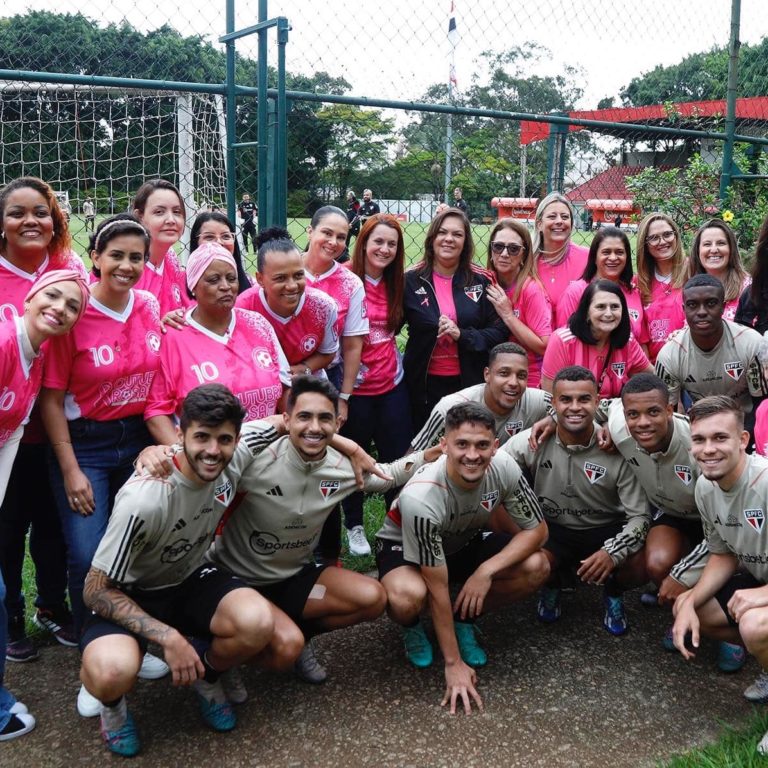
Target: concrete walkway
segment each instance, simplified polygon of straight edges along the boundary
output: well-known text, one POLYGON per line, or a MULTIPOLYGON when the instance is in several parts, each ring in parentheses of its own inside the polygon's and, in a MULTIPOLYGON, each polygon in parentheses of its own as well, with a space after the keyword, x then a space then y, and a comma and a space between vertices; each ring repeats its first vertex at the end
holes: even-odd
MULTIPOLYGON (((174 688, 166 681, 140 681, 129 702, 142 736, 143 751, 131 766, 184 766, 348 768, 359 766, 386 768, 458 766, 548 767, 653 766, 670 755, 715 740, 722 723, 740 724, 753 710, 740 694, 759 671, 753 660, 737 675, 724 675, 715 668, 715 644, 706 642, 695 662, 685 664, 678 655, 665 652, 659 643, 669 620, 668 611, 640 606, 638 591, 626 595, 631 632, 623 638, 612 638, 602 629, 600 591, 584 587, 563 597, 563 619, 552 627, 536 622, 534 600, 482 619, 482 640, 491 660, 478 676, 486 712, 452 717, 439 706, 443 683, 442 664, 421 672, 408 667, 402 654, 399 630, 387 620, 316 638, 316 647, 331 676, 325 685, 312 687, 291 677, 245 671, 252 700, 238 708, 239 726, 231 734, 214 734, 201 725, 192 693, 174 688)), ((37 663, 8 665, 6 684, 24 700, 38 720, 37 729, 28 736, 0 746, 2 768, 47 768, 120 764, 121 758, 109 755, 100 742, 97 720, 83 720, 75 712, 79 658, 74 650, 46 644, 37 663)))

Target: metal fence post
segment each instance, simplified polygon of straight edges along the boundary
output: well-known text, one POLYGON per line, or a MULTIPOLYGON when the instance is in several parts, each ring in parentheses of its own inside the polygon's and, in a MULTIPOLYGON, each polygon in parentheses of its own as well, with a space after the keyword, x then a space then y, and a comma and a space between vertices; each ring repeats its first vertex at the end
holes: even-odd
MULTIPOLYGON (((227 138, 226 161, 226 206, 228 218, 234 224, 236 220, 236 150, 235 146, 236 138, 236 121, 237 115, 235 69, 235 40, 228 40, 226 44, 226 130, 227 138)), ((232 33, 235 29, 235 0, 226 0, 226 34, 232 33)))
MULTIPOLYGON (((268 42, 267 38, 269 31, 266 27, 258 30, 258 102, 257 106, 258 156, 258 200, 259 220, 270 224, 273 214, 268 197, 267 175, 269 166, 268 161, 268 65, 267 58, 268 42)), ((259 24, 268 20, 268 0, 259 0, 258 7, 258 18, 259 24)))

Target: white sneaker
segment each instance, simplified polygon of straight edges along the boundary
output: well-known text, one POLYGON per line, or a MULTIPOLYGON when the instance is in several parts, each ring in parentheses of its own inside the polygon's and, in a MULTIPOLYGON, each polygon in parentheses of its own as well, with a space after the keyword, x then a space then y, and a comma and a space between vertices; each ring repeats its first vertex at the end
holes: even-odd
POLYGON ((78 713, 81 717, 88 718, 95 717, 101 714, 103 706, 101 702, 87 691, 84 685, 81 685, 77 698, 77 709, 78 713))
POLYGON ((768 732, 766 732, 757 746, 757 752, 762 755, 768 755, 768 732))
POLYGON ((27 713, 19 713, 21 714, 12 715, 9 721, 0 732, 0 742, 15 739, 28 733, 34 729, 36 722, 34 717, 27 713))
POLYGON ((159 679, 169 674, 170 669, 166 663, 161 659, 149 653, 145 653, 140 669, 137 676, 142 679, 152 680, 159 679))
POLYGON ((239 669, 234 667, 220 674, 220 680, 227 698, 231 703, 237 705, 245 703, 248 698, 248 692, 239 669))
POLYGON ((743 696, 750 702, 757 703, 768 702, 768 672, 762 671, 752 684, 743 692, 743 696))
POLYGON ((347 530, 349 549, 351 555, 362 556, 371 554, 371 548, 365 534, 365 530, 361 524, 347 530))
POLYGON ((16 701, 12 707, 8 710, 11 715, 25 714, 29 714, 27 706, 20 701, 16 701))

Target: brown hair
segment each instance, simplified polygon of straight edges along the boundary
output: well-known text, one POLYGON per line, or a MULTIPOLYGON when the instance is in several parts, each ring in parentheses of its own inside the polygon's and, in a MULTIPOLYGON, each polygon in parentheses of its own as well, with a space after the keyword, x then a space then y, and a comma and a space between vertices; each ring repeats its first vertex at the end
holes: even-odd
POLYGON ((701 399, 692 405, 688 412, 688 414, 691 424, 698 420, 706 418, 722 413, 732 413, 736 418, 740 431, 744 428, 744 411, 735 399, 727 395, 713 395, 701 399))
POLYGON ((391 332, 396 333, 402 324, 403 316, 404 274, 405 254, 404 241, 402 229, 396 218, 390 214, 379 213, 372 216, 365 222, 357 238, 353 253, 351 269, 361 280, 365 281, 366 249, 368 241, 375 227, 379 225, 384 225, 394 230, 397 234, 397 244, 395 258, 384 270, 383 278, 385 282, 387 299, 387 327, 391 332))
POLYGON ((676 247, 673 256, 673 267, 670 288, 675 289, 681 289, 688 277, 688 263, 684 253, 680 230, 675 222, 666 214, 659 212, 653 212, 646 215, 639 224, 636 242, 637 285, 640 292, 643 305, 649 304, 651 300, 651 287, 654 277, 655 263, 653 257, 647 253, 646 242, 650 225, 656 221, 664 221, 675 234, 676 247))
POLYGON ((152 193, 158 190, 165 190, 173 192, 177 197, 186 219, 186 208, 184 200, 179 190, 174 184, 167 180, 158 178, 159 179, 152 179, 143 183, 136 193, 133 202, 133 209, 138 211, 139 217, 143 217, 148 200, 152 193))
POLYGON ((700 246, 703 234, 706 229, 713 228, 721 230, 724 234, 729 246, 728 270, 724 285, 726 302, 739 298, 742 292, 744 282, 748 274, 742 265, 736 238, 731 228, 721 219, 713 218, 706 222, 697 230, 691 247, 690 258, 690 276, 707 272, 701 263, 699 254, 700 246))
MULTIPOLYGON (((19 177, 7 184, 0 192, 0 230, 4 217, 8 197, 17 190, 27 188, 33 189, 44 197, 50 210, 53 223, 53 234, 48 247, 49 258, 52 268, 60 268, 66 264, 70 252, 71 240, 67 220, 50 185, 36 177, 19 177)), ((6 242, 4 233, 0 240, 0 250, 4 250, 6 242)))

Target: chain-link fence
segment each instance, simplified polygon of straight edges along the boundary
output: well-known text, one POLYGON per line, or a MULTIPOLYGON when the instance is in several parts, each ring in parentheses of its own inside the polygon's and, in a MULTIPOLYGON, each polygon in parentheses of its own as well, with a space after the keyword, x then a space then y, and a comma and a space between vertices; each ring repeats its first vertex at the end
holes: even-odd
MULTIPOLYGON (((440 201, 454 202, 457 187, 475 225, 476 241, 482 246, 491 222, 501 213, 531 219, 535 201, 550 189, 562 189, 576 205, 582 230, 616 220, 631 228, 643 210, 663 206, 688 228, 705 216, 728 209, 744 243, 749 243, 766 206, 762 180, 736 179, 727 198, 720 195, 732 6, 740 10, 741 43, 733 130, 741 136, 766 137, 768 102, 768 17, 760 0, 687 0, 639 3, 542 1, 536 4, 461 1, 417 4, 401 0, 385 4, 270 0, 266 15, 287 17, 292 27, 287 48, 287 210, 289 227, 301 245, 310 214, 328 201, 347 209, 350 190, 359 200, 367 187, 380 208, 398 215, 405 224, 409 258, 418 259, 426 226, 440 201), (555 112, 570 119, 571 125, 521 119, 555 112), (454 105, 453 113, 425 110, 430 105, 454 105)), ((226 204, 226 148, 237 142, 235 197, 258 192, 257 102, 253 92, 238 95, 235 125, 226 126, 225 51, 217 39, 227 31, 225 0, 187 0, 183 3, 62 1, 54 12, 32 11, 27 3, 9 0, 0 27, 0 69, 12 71, 0 77, 0 159, 3 183, 22 173, 39 175, 51 183, 71 207, 76 238, 84 200, 91 197, 100 216, 123 208, 143 178, 160 175, 178 182, 191 210, 226 204), (197 83, 211 88, 129 87, 106 78, 197 83), (88 83, 24 76, 25 71, 91 76, 88 83)), ((235 82, 254 88, 258 72, 256 38, 238 40, 235 82)), ((766 172, 760 143, 736 143, 734 176, 758 177, 766 172)), ((268 4, 236 0, 231 30, 251 26, 268 4)), ((276 47, 272 36, 268 56, 270 86, 276 86, 276 47)))

